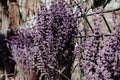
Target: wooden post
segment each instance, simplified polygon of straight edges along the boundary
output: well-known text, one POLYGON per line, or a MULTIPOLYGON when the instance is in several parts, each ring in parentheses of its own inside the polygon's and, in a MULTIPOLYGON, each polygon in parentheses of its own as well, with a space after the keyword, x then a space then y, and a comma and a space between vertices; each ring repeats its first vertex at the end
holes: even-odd
POLYGON ((9 25, 9 21, 7 13, 8 12, 2 9, 2 22, 1 33, 5 34, 6 36, 9 25))
POLYGON ((25 19, 27 19, 27 18, 32 16, 35 15, 36 10, 40 8, 40 4, 39 0, 25 0, 25 10, 26 14, 25 19))
POLYGON ((19 7, 17 2, 9 2, 9 6, 8 4, 9 8, 8 10, 9 12, 9 24, 10 28, 12 28, 13 30, 17 30, 16 29, 20 24, 20 20, 21 22, 20 16, 19 7))

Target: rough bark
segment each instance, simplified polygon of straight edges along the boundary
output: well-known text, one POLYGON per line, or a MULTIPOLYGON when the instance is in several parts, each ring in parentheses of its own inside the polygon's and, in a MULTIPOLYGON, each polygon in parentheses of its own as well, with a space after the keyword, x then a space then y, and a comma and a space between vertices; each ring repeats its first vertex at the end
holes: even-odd
POLYGON ((20 16, 19 7, 17 2, 10 2, 8 6, 9 6, 9 10, 8 8, 9 14, 9 27, 13 29, 16 29, 20 24, 21 19, 20 16))
POLYGON ((1 33, 2 33, 6 35, 8 27, 9 27, 9 21, 7 13, 8 12, 3 9, 2 10, 2 22, 1 33))
POLYGON ((32 15, 35 15, 36 10, 40 7, 40 6, 39 2, 40 4, 39 0, 25 0, 25 4, 26 14, 25 18, 26 18, 32 15))

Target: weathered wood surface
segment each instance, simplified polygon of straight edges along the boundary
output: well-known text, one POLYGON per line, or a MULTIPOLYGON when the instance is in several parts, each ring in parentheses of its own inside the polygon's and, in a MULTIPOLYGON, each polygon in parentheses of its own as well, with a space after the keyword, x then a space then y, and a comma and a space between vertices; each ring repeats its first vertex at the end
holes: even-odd
POLYGON ((20 15, 19 6, 16 2, 13 2, 9 3, 9 9, 8 7, 9 15, 9 27, 15 29, 19 26, 21 19, 20 15))
POLYGON ((0 4, 0 24, 1 24, 3 25, 0 25, 1 27, 1 31, 5 33, 8 28, 11 28, 16 29, 19 25, 24 23, 25 20, 35 15, 36 10, 40 8, 40 4, 39 0, 11 0, 7 2, 8 9, 6 10, 2 9, 7 6, 1 6, 0 4))

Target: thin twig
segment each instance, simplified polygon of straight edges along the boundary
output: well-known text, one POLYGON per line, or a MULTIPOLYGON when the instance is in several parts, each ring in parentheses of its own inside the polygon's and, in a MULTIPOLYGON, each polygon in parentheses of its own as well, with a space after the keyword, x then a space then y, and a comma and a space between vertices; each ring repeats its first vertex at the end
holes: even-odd
POLYGON ((108 24, 108 23, 104 15, 102 15, 102 17, 110 33, 112 33, 112 32, 109 25, 108 24))
POLYGON ((84 13, 83 16, 88 24, 93 34, 93 32, 94 32, 92 27, 88 19, 87 18, 87 17, 84 13))
MULTIPOLYGON (((103 36, 107 37, 112 36, 114 35, 108 34, 104 34, 106 35, 101 35, 101 37, 103 36)), ((83 38, 87 36, 85 36, 77 36, 74 38, 83 38)), ((93 37, 95 35, 89 35, 86 37, 93 37)))
MULTIPOLYGON (((7 78, 8 77, 11 77, 16 75, 14 74, 7 74, 7 78)), ((5 74, 2 74, 2 76, 6 76, 5 74)))
MULTIPOLYGON (((91 16, 95 14, 106 13, 110 13, 111 12, 120 10, 120 8, 117 8, 117 9, 105 11, 96 12, 96 13, 89 14, 85 15, 88 16, 86 17, 91 16)), ((78 16, 78 18, 82 18, 84 16, 78 16)))
MULTIPOLYGON (((120 8, 117 8, 117 9, 105 11, 101 12, 103 11, 97 12, 96 11, 96 14, 105 13, 107 13, 120 10, 120 8)), ((37 18, 36 16, 34 17, 24 21, 23 23, 28 22, 26 21, 30 21, 37 18)), ((94 15, 95 13, 91 13, 93 14, 87 14, 86 17, 94 15)), ((84 16, 79 16, 76 18, 82 18, 84 16)))
POLYGON ((61 75, 68 80, 70 80, 67 76, 62 73, 63 69, 62 71, 60 70, 54 69, 52 66, 48 65, 48 67, 54 70, 60 74, 61 75))

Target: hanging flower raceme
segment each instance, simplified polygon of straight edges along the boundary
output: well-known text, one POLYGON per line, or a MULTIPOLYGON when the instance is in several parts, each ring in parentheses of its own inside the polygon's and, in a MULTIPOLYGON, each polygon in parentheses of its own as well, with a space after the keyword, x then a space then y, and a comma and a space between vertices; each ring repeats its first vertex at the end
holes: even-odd
MULTIPOLYGON (((55 73, 54 69, 56 69, 60 71, 64 71, 62 72, 65 73, 66 76, 70 78, 70 66, 72 65, 73 59, 73 55, 74 45, 73 40, 74 42, 74 37, 76 36, 78 31, 76 25, 77 25, 76 22, 77 19, 74 17, 71 6, 68 4, 64 2, 64 0, 62 1, 58 1, 58 3, 57 4, 54 0, 52 3, 49 10, 48 10, 43 6, 41 11, 38 11, 37 26, 39 33, 41 36, 42 34, 40 43, 42 43, 41 45, 43 48, 43 50, 41 54, 43 55, 42 58, 43 60, 44 58, 44 62, 48 68, 48 72, 55 73), (53 69, 50 69, 51 68, 53 69)), ((52 77, 53 75, 53 80, 56 79, 57 79, 57 75, 53 74, 55 75, 50 74, 52 77)), ((60 79, 62 79, 66 80, 67 79, 63 77, 60 79)))
POLYGON ((98 74, 96 74, 97 70, 96 67, 97 69, 97 64, 96 59, 97 61, 97 55, 99 51, 100 41, 100 29, 99 29, 102 19, 101 21, 101 16, 98 14, 94 14, 94 17, 93 22, 95 26, 95 28, 93 36, 91 40, 87 41, 86 40, 84 52, 82 54, 81 64, 83 72, 84 78, 86 80, 98 80, 98 74))
POLYGON ((36 25, 30 30, 22 30, 16 35, 18 36, 11 37, 11 40, 9 40, 9 47, 11 50, 12 54, 14 58, 13 58, 16 62, 19 67, 20 65, 21 70, 27 75, 27 78, 25 79, 32 80, 36 80, 35 76, 36 74, 43 75, 48 75, 50 80, 55 80, 59 79, 64 80, 68 80, 68 77, 69 79, 71 75, 70 74, 71 68, 73 61, 74 42, 74 38, 77 34, 78 30, 76 26, 77 25, 76 22, 77 18, 73 16, 72 7, 63 0, 62 0, 57 2, 52 0, 51 5, 49 10, 44 6, 41 7, 41 10, 38 10, 37 13, 36 25))
POLYGON ((120 66, 120 56, 119 58, 120 52, 120 35, 119 37, 120 29, 120 23, 118 24, 116 24, 115 29, 113 33, 110 34, 112 35, 108 38, 104 39, 103 43, 103 47, 98 54, 99 57, 98 58, 97 62, 99 69, 99 78, 103 80, 118 80, 120 79, 119 75, 120 77, 120 68, 117 66, 120 66))
POLYGON ((31 30, 27 30, 23 29, 23 30, 17 32, 16 36, 12 36, 9 40, 8 45, 10 50, 11 50, 13 58, 16 62, 17 64, 20 68, 25 76, 25 80, 33 80, 35 79, 35 75, 37 71, 36 60, 35 60, 37 56, 38 58, 37 54, 38 54, 40 50, 39 49, 38 42, 35 42, 34 40, 37 33, 31 30))

